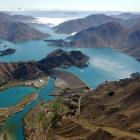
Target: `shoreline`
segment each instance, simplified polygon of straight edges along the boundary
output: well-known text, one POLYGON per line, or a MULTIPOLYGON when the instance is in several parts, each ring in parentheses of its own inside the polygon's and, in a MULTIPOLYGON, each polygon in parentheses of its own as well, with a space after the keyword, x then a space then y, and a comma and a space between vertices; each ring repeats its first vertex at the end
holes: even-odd
POLYGON ((27 80, 23 81, 19 80, 21 81, 18 81, 14 80, 16 81, 11 81, 1 86, 0 87, 0 91, 1 91, 11 88, 15 87, 24 86, 35 87, 33 88, 37 89, 41 88, 48 83, 49 77, 48 76, 44 76, 46 77, 36 79, 34 80, 27 80), (43 82, 42 82, 38 80, 43 80, 43 82))
MULTIPOLYGON (((24 118, 24 132, 25 138, 26 140, 31 139, 37 139, 39 135, 40 137, 40 140, 44 139, 44 134, 40 136, 41 133, 42 131, 43 133, 43 128, 44 127, 40 126, 40 122, 38 122, 38 119, 37 119, 42 112, 44 112, 45 116, 48 117, 49 117, 49 115, 53 113, 51 106, 55 102, 62 107, 64 111, 62 117, 63 115, 62 119, 69 116, 66 115, 68 114, 73 116, 73 117, 78 115, 80 111, 80 105, 79 105, 82 98, 84 96, 87 94, 87 90, 86 88, 80 90, 80 89, 61 88, 59 91, 59 89, 55 91, 54 90, 54 94, 53 99, 48 102, 40 102, 29 112, 28 112, 24 118), (61 95, 59 96, 55 95, 57 94, 61 95), (81 95, 81 90, 82 90, 82 94, 81 95), (65 94, 65 95, 63 94, 64 92, 65 94), (55 101, 59 100, 58 101, 58 102, 55 101), (31 117, 34 116, 34 118, 31 117), (73 114, 74 112, 74 116, 73 114)), ((88 90, 89 92, 91 91, 89 90, 88 90)), ((51 93, 50 96, 52 96, 51 93)), ((66 76, 65 78, 67 78, 66 76)))
MULTIPOLYGON (((5 118, 2 120, 0 120, 0 124, 1 126, 5 125, 5 121, 10 117, 14 115, 19 112, 22 112, 27 105, 31 103, 39 97, 39 95, 37 94, 32 93, 34 94, 30 94, 22 98, 24 99, 20 100, 22 101, 20 102, 15 105, 11 107, 4 108, 0 108, 0 112, 2 110, 9 110, 17 106, 17 110, 16 108, 14 112, 14 109, 13 112, 10 114, 11 113, 5 114, 5 118), (30 101, 26 103, 28 104, 23 105, 22 102, 24 102, 26 99, 27 97, 27 101, 28 100, 30 101), (23 106, 18 108, 18 104, 20 106, 20 104, 23 106)), ((46 76, 42 78, 45 79, 45 82, 41 85, 39 87, 37 86, 29 85, 24 82, 20 82, 20 83, 17 81, 13 81, 15 82, 14 84, 12 83, 13 84, 9 83, 12 85, 7 85, 4 87, 2 88, 4 89, 0 89, 0 91, 3 90, 17 86, 26 86, 33 87, 37 90, 36 93, 38 93, 38 90, 42 89, 44 86, 48 85, 49 78, 50 78, 49 76, 46 76)), ((5 136, 11 139, 11 135, 7 132, 2 132, 0 136, 0 138, 3 138, 5 136)), ((25 81, 28 82, 32 82, 30 81, 25 81)), ((21 120, 24 121, 24 120, 25 119, 21 120)))
POLYGON ((64 71, 56 70, 52 72, 51 76, 59 80, 57 81, 56 79, 55 84, 56 88, 64 88, 79 89, 77 88, 82 89, 90 89, 88 90, 92 89, 82 80, 76 75, 70 72, 64 71))
POLYGON ((32 102, 33 101, 37 99, 39 95, 34 93, 31 94, 26 96, 25 96, 20 102, 13 106, 4 108, 0 108, 0 117, 1 117, 0 121, 0 125, 4 125, 3 124, 6 120, 6 119, 15 114, 24 110, 25 106, 26 106, 32 102))
MULTIPOLYGON (((60 77, 65 81, 67 82, 65 83, 68 83, 71 89, 72 88, 74 90, 78 88, 80 87, 78 86, 82 86, 82 88, 80 88, 86 90, 88 88, 89 90, 89 88, 86 83, 82 81, 79 77, 74 74, 70 73, 71 72, 61 71, 63 72, 59 73, 60 74, 56 76, 59 77, 60 77)), ((41 81, 38 79, 30 81, 26 81, 27 82, 26 85, 25 85, 25 81, 22 81, 19 83, 19 81, 15 81, 15 83, 10 84, 5 86, 5 87, 10 88, 16 86, 23 86, 21 85, 25 86, 35 87, 36 89, 40 89, 44 87, 46 85, 47 85, 49 78, 52 77, 54 78, 54 76, 50 76, 50 75, 48 76, 43 78, 43 79, 46 78, 47 78, 46 82, 42 82, 44 83, 40 85, 42 86, 39 86, 39 87, 32 84, 34 81, 36 84, 36 80, 38 84, 38 81, 41 81)), ((22 111, 24 108, 24 107, 22 108, 18 108, 18 111, 16 112, 12 112, 10 116, 13 115, 17 113, 18 112, 22 111)), ((73 95, 75 93, 70 93, 68 96, 71 94, 73 95)), ((56 98, 55 96, 54 99, 52 99, 53 102, 55 98, 56 98)), ((35 107, 30 111, 34 110, 34 109, 36 106, 35 107)), ((8 116, 5 120, 9 117, 9 114, 8 116)), ((24 98, 23 100, 25 100, 24 98)), ((24 126, 26 126, 25 124, 24 126)), ((27 114, 28 116, 28 113, 27 114)))

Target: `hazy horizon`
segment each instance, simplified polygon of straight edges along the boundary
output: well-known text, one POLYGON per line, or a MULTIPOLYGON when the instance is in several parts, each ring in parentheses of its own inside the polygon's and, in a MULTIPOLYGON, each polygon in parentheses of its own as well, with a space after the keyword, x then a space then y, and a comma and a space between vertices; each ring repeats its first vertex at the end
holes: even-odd
POLYGON ((3 1, 1 0, 0 11, 11 11, 21 10, 42 11, 52 11, 56 10, 71 11, 109 11, 128 12, 140 12, 140 1, 138 0, 129 1, 127 0, 119 0, 115 1, 111 0, 85 0, 87 1, 79 0, 73 0, 69 1, 63 0, 29 0, 31 1, 25 0, 12 0, 12 2, 11 4, 11 0, 5 0, 3 1))

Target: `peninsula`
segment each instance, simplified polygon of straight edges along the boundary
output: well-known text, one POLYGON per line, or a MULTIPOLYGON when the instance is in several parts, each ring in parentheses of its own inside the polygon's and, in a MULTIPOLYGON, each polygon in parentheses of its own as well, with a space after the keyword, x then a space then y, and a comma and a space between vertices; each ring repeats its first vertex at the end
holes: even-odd
MULTIPOLYGON (((27 96, 22 99, 22 101, 15 105, 11 107, 5 108, 0 108, 0 126, 3 122, 4 123, 5 120, 9 117, 18 112, 23 111, 24 107, 26 106, 34 100, 37 99, 38 95, 36 94, 31 94, 27 96)), ((19 92, 18 94, 20 94, 19 92)))
POLYGON ((71 66, 75 66, 81 68, 83 68, 87 66, 88 59, 90 59, 86 55, 79 51, 73 51, 67 52, 60 49, 54 51, 49 54, 43 59, 39 61, 22 62, 10 63, 0 63, 0 82, 1 88, 11 85, 10 83, 12 83, 12 85, 15 83, 21 83, 21 84, 25 83, 25 85, 37 85, 31 83, 36 83, 38 80, 40 84, 41 83, 45 84, 46 78, 49 74, 50 75, 55 68, 59 68, 61 67, 66 68, 71 66))

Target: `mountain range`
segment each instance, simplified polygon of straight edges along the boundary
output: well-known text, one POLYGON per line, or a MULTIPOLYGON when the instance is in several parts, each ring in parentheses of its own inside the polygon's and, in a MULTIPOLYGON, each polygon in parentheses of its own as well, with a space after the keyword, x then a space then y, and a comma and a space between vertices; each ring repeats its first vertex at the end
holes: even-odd
POLYGON ((31 16, 19 15, 12 15, 4 12, 0 12, 0 20, 6 20, 7 21, 8 20, 18 22, 16 21, 21 22, 30 22, 34 20, 35 20, 37 19, 31 16))
POLYGON ((137 59, 140 60, 140 29, 134 30, 129 30, 123 26, 118 23, 114 22, 112 22, 110 23, 104 24, 100 26, 96 27, 92 27, 86 30, 80 32, 70 38, 71 40, 71 44, 72 46, 83 47, 95 47, 99 48, 108 47, 119 50, 133 56, 137 59))
POLYGON ((8 41, 15 42, 25 41, 32 40, 36 40, 46 38, 50 35, 46 34, 45 34, 39 31, 27 24, 22 22, 23 20, 25 21, 29 20, 34 19, 34 18, 26 16, 16 15, 11 15, 3 13, 0 13, 0 38, 8 41))
POLYGON ((84 18, 82 18, 74 20, 67 21, 58 25, 59 26, 54 27, 54 30, 58 33, 64 33, 69 34, 81 31, 88 28, 97 26, 110 22, 114 22, 116 21, 119 22, 117 21, 121 22, 123 20, 118 18, 113 18, 113 17, 102 14, 98 14, 96 15, 91 15, 84 18))
POLYGON ((117 22, 123 26, 124 26, 129 29, 133 27, 133 28, 138 26, 140 22, 140 14, 124 13, 123 14, 117 15, 113 16, 115 15, 110 15, 110 16, 103 14, 97 14, 88 16, 84 18, 81 18, 67 21, 58 25, 53 28, 55 32, 60 33, 69 34, 76 33, 89 28, 92 27, 96 27, 101 25, 104 24, 111 22, 117 22))
MULTIPOLYGON (((74 35, 71 35, 68 39, 71 41, 57 40, 48 40, 49 44, 54 46, 65 47, 87 47, 102 48, 107 47, 119 50, 121 52, 123 52, 135 57, 138 60, 140 60, 140 18, 128 19, 127 20, 115 18, 109 18, 109 16, 101 15, 88 16, 93 18, 94 23, 95 23, 97 16, 99 20, 104 18, 111 19, 114 21, 109 22, 102 24, 104 22, 101 22, 101 25, 89 24, 83 28, 83 24, 80 24, 76 21, 80 21, 78 20, 74 20, 66 22, 61 24, 56 27, 55 28, 59 29, 56 31, 65 31, 62 33, 66 33, 67 31, 68 28, 71 34, 72 31, 73 32, 72 26, 75 24, 70 24, 71 22, 76 23, 75 29, 76 28, 78 29, 76 31, 81 30, 74 35), (79 27, 77 28, 77 23, 79 24, 79 27), (93 27, 88 27, 91 26, 93 27), (129 22, 129 26, 128 24, 129 22)), ((87 18, 83 19, 84 20, 88 22, 87 18)))
POLYGON ((111 15, 112 17, 119 18, 126 20, 130 19, 134 18, 132 19, 136 18, 134 19, 139 18, 140 18, 140 14, 138 13, 131 13, 127 12, 129 13, 122 13, 118 15, 111 15))

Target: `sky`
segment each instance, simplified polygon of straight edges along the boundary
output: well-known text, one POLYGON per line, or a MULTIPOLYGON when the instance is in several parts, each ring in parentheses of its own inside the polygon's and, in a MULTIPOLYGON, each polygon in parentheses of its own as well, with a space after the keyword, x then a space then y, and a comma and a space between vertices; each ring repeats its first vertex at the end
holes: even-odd
POLYGON ((61 10, 82 10, 89 11, 87 10, 100 11, 129 11, 140 12, 140 0, 0 0, 0 10, 16 10, 19 8, 21 8, 23 10, 52 10, 56 9, 61 10))

